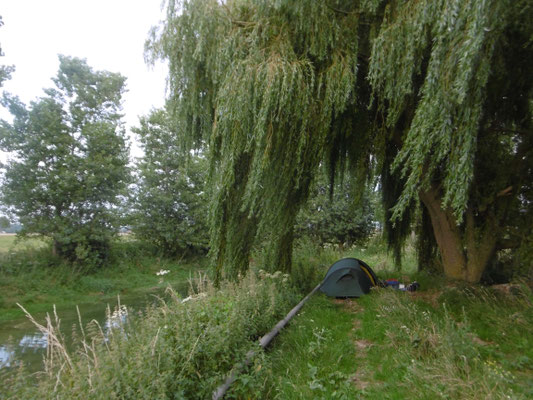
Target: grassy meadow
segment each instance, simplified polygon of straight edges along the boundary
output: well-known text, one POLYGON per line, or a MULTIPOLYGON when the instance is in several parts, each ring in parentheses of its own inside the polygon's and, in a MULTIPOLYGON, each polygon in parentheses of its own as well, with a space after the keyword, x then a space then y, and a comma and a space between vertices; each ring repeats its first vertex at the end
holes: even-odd
POLYGON ((527 332, 533 332, 533 318, 531 314, 532 296, 528 289, 510 296, 482 288, 471 289, 448 287, 441 290, 422 291, 414 294, 379 288, 368 296, 355 300, 333 300, 319 296, 313 299, 287 330, 283 332, 267 357, 270 368, 262 393, 254 398, 271 399, 402 399, 406 398, 427 399, 527 399, 533 397, 533 340, 527 332))
MULTIPOLYGON (((224 283, 217 290, 204 274, 196 284, 196 294, 184 304, 177 295, 146 311, 126 326, 106 334, 96 326, 76 327, 80 342, 78 351, 67 352, 59 340, 52 348, 41 378, 32 387, 24 384, 28 378, 24 371, 0 371, 0 398, 181 399, 205 399, 223 381, 233 365, 243 360, 248 350, 256 350, 256 356, 231 387, 225 399, 527 399, 533 397, 533 299, 531 288, 521 283, 494 287, 472 286, 448 281, 440 276, 416 271, 413 248, 407 245, 401 270, 394 264, 378 237, 366 244, 349 249, 317 248, 305 242, 299 243, 294 254, 294 265, 290 275, 264 273, 259 263, 239 284, 224 283), (420 291, 412 293, 376 288, 360 299, 332 299, 317 293, 264 352, 258 348, 257 339, 270 330, 280 318, 321 280, 331 263, 345 256, 361 258, 369 264, 381 279, 395 278, 407 283, 416 279, 421 285, 420 291)), ((42 254, 42 249, 26 252, 26 264, 15 274, 2 269, 2 313, 13 308, 5 294, 6 289, 16 291, 13 298, 25 299, 38 310, 41 298, 45 306, 54 300, 71 302, 77 299, 101 298, 107 294, 140 290, 164 284, 176 284, 198 270, 205 270, 205 263, 167 261, 148 256, 134 242, 116 245, 115 263, 106 270, 86 275, 56 265, 41 274, 37 263, 30 267, 32 257, 42 254), (163 282, 155 273, 161 269, 169 269, 163 282), (30 278, 36 281, 34 290, 30 278)), ((61 339, 53 324, 45 328, 61 339)))
MULTIPOLYGON (((474 286, 449 281, 440 276, 415 271, 414 248, 408 245, 405 250, 403 268, 398 270, 379 241, 371 241, 368 246, 342 251, 327 249, 311 257, 320 270, 319 277, 330 261, 346 256, 361 258, 369 264, 381 279, 395 278, 406 283, 416 280, 421 283, 421 290, 412 293, 377 287, 370 294, 359 299, 332 299, 319 295, 315 296, 279 337, 266 356, 268 371, 259 391, 250 394, 251 398, 272 399, 400 399, 408 398, 425 399, 528 399, 533 397, 533 294, 530 287, 522 282, 492 287, 474 286)), ((301 254, 297 265, 307 265, 305 254, 301 254)))
POLYGON ((36 239, 17 241, 14 235, 1 235, 0 243, 0 322, 23 317, 23 312, 15 303, 19 303, 32 313, 50 311, 55 304, 59 309, 79 304, 98 303, 115 299, 117 295, 132 295, 162 291, 168 286, 180 287, 187 286, 187 280, 196 273, 206 271, 206 263, 204 259, 171 260, 159 257, 137 242, 120 238, 114 243, 108 264, 99 270, 88 273, 81 268, 67 264, 52 256, 47 243, 36 239), (169 271, 164 275, 156 275, 160 270, 169 271))
POLYGON ((21 240, 17 239, 16 234, 0 234, 0 255, 7 253, 11 251, 21 251, 27 249, 34 249, 43 247, 48 244, 44 241, 39 239, 35 239, 29 238, 30 239, 21 240))

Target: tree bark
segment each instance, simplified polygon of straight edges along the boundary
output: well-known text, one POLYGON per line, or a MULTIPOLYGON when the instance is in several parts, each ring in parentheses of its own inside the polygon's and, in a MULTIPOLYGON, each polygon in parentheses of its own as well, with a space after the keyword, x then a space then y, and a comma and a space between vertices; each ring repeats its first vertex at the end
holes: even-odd
POLYGON ((61 246, 59 242, 55 239, 53 241, 52 251, 52 255, 55 256, 60 256, 61 252, 60 248, 61 246))
POLYGON ((420 193, 419 196, 429 213, 436 241, 441 255, 445 275, 451 278, 464 280, 466 276, 466 267, 467 261, 462 247, 460 230, 452 213, 448 210, 443 210, 441 206, 441 201, 437 188, 431 188, 430 190, 420 193))
POLYGON ((498 235, 496 233, 496 218, 487 218, 483 227, 476 227, 473 211, 469 209, 466 213, 466 222, 465 243, 468 255, 467 259, 466 280, 470 282, 479 282, 484 271, 489 261, 495 250, 498 235))
POLYGON ((498 236, 495 216, 488 216, 482 227, 477 227, 473 211, 469 209, 466 213, 466 221, 463 227, 459 225, 451 210, 442 208, 442 202, 438 187, 433 187, 428 190, 419 193, 420 199, 428 211, 431 221, 435 238, 441 257, 445 275, 450 278, 467 281, 473 283, 478 283, 495 249, 498 236))

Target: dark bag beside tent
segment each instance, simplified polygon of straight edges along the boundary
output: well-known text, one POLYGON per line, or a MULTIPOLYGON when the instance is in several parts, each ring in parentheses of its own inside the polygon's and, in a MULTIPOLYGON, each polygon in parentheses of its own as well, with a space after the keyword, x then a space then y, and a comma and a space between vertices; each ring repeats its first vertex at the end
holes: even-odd
POLYGON ((378 285, 378 281, 374 273, 368 265, 362 261, 355 258, 344 258, 334 263, 329 269, 325 277, 320 290, 327 295, 333 297, 359 297, 370 292, 370 287, 378 285))

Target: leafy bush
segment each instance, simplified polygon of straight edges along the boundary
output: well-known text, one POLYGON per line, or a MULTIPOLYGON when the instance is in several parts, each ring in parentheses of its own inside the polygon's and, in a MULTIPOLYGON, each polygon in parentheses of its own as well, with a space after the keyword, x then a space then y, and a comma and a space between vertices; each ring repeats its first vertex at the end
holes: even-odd
POLYGON ((44 270, 45 272, 52 267, 66 264, 64 260, 59 257, 52 254, 50 246, 45 246, 38 248, 32 248, 28 247, 24 249, 16 250, 11 250, 8 252, 0 255, 0 275, 4 276, 19 275, 26 272, 32 272, 40 270, 44 270))
POLYGON ((291 271, 291 279, 294 286, 299 290, 301 294, 307 294, 323 279, 327 270, 331 264, 342 257, 342 253, 336 248, 329 246, 323 248, 315 243, 314 241, 308 238, 302 238, 295 247, 293 257, 293 263, 291 271))
MULTIPOLYGON (((149 308, 138 317, 130 319, 126 324, 107 330, 93 324, 79 330, 80 346, 75 354, 68 353, 63 346, 60 335, 51 324, 46 328, 50 338, 58 338, 57 342, 52 340, 45 370, 36 385, 23 384, 28 378, 24 372, 1 372, 0 394, 8 398, 109 399, 209 399, 213 390, 222 382, 235 363, 242 361, 248 351, 258 347, 256 339, 271 329, 296 300, 294 292, 289 289, 287 275, 261 273, 260 279, 251 273, 238 284, 227 283, 218 291, 204 276, 196 282, 198 290, 185 302, 171 291, 171 299, 156 307, 149 308)), ((261 368, 255 366, 245 375, 247 386, 260 384, 261 368)), ((256 363, 261 362, 262 356, 260 351, 256 363)))
POLYGON ((322 245, 327 243, 337 245, 351 245, 355 243, 365 241, 375 228, 374 215, 375 206, 371 200, 373 195, 367 190, 354 187, 354 183, 348 180, 335 183, 333 187, 333 192, 330 196, 330 187, 325 173, 321 173, 312 191, 306 206, 299 213, 295 230, 298 237, 307 237, 317 244, 322 245), (365 192, 358 193, 359 189, 365 192))

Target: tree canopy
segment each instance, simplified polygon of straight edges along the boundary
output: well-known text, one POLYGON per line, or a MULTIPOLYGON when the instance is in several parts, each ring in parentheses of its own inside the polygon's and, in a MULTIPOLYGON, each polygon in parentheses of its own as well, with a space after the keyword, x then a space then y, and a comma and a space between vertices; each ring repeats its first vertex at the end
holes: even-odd
POLYGON ((60 65, 57 77, 53 79, 56 87, 45 90, 46 95, 30 104, 29 108, 13 96, 4 95, 2 104, 8 108, 14 118, 13 123, 2 121, 0 127, 0 149, 11 153, 11 159, 6 166, 1 191, 1 201, 23 226, 21 235, 33 233, 52 238, 56 253, 69 260, 99 265, 107 255, 109 238, 118 230, 117 209, 129 178, 128 161, 129 154, 121 119, 121 96, 124 91, 125 79, 119 74, 102 71, 93 71, 84 60, 60 56, 60 65))
POLYGON ((154 110, 148 116, 140 118, 140 125, 132 130, 139 136, 144 155, 137 163, 136 168, 138 172, 137 183, 133 196, 131 226, 134 233, 143 240, 153 244, 165 255, 174 256, 187 252, 201 251, 207 248, 209 232, 207 221, 208 206, 206 189, 207 171, 207 160, 201 155, 182 154, 175 125, 173 125, 166 110, 154 110))
MULTIPOLYGON (((0 65, 0 87, 2 87, 4 81, 10 79, 11 75, 11 74, 14 70, 14 66, 0 65)), ((4 24, 3 19, 2 21, 2 17, 0 14, 0 26, 1 28, 4 24)), ((0 57, 4 55, 0 43, 0 57)))
POLYGON ((247 269, 249 252, 255 239, 268 235, 272 266, 282 269, 289 269, 295 216, 306 199, 320 162, 327 164, 332 179, 347 166, 356 185, 367 184, 373 175, 379 177, 388 218, 389 244, 398 250, 414 219, 425 220, 426 234, 421 236, 426 256, 437 246, 447 276, 476 282, 499 245, 519 229, 510 216, 531 222, 532 64, 526 60, 533 60, 533 9, 527 0, 422 0, 418 1, 386 0, 335 1, 191 0, 179 2, 168 0, 166 21, 154 28, 146 47, 149 56, 168 59, 172 110, 176 119, 185 125, 183 143, 190 148, 208 141, 215 189, 212 245, 219 272, 232 276, 247 269))
POLYGON ((350 179, 337 180, 332 187, 329 183, 323 168, 317 174, 315 181, 311 187, 308 201, 300 210, 296 220, 295 229, 295 237, 309 240, 318 246, 333 245, 343 247, 365 242, 376 229, 377 221, 375 210, 378 196, 371 188, 359 187, 353 187, 353 183, 350 179), (353 202, 355 197, 359 198, 358 203, 353 202), (367 191, 361 195, 360 190, 367 191))

